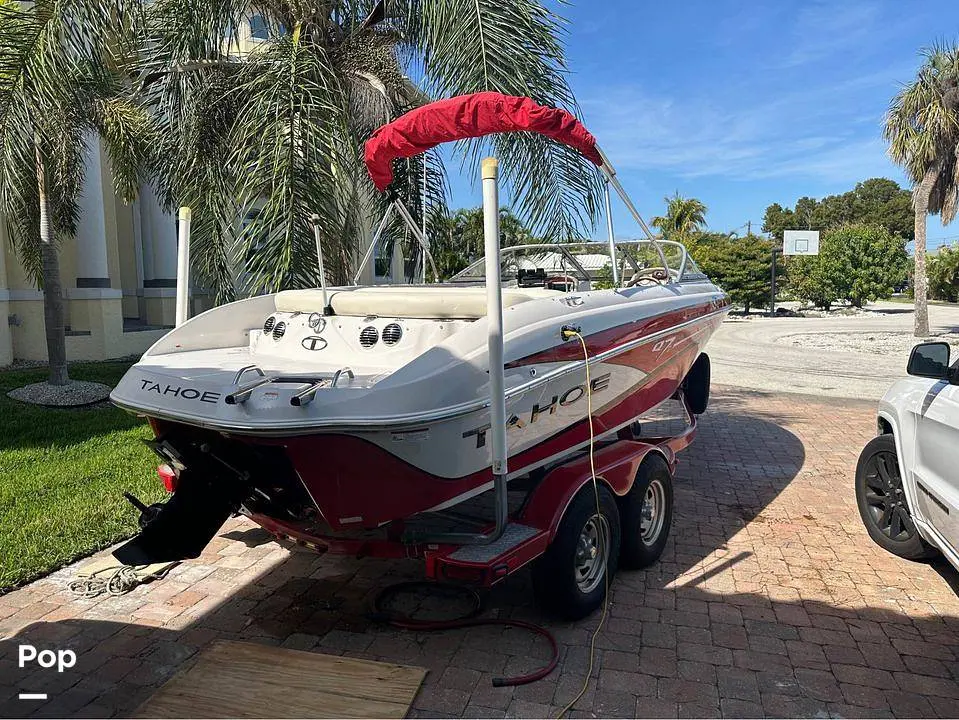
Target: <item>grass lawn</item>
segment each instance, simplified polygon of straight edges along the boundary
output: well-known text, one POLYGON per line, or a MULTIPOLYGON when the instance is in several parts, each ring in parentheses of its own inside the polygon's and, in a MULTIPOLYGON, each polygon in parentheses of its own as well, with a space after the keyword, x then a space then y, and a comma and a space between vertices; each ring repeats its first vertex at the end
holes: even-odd
MULTIPOLYGON (((136 532, 136 512, 121 495, 127 489, 149 503, 165 494, 155 473, 156 457, 140 440, 151 436, 147 423, 110 405, 84 409, 49 409, 20 403, 5 396, 10 389, 45 379, 46 369, 0 372, 0 593, 17 586, 136 532)), ((115 385, 128 367, 126 362, 71 365, 70 377, 115 385)))

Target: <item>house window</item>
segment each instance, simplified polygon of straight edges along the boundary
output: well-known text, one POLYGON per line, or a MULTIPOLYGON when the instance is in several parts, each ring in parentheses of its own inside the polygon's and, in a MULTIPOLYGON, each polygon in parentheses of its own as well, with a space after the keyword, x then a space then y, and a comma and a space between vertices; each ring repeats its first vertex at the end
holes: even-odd
POLYGON ((250 26, 251 38, 258 40, 265 40, 269 39, 269 30, 265 18, 260 14, 254 14, 250 20, 250 26))

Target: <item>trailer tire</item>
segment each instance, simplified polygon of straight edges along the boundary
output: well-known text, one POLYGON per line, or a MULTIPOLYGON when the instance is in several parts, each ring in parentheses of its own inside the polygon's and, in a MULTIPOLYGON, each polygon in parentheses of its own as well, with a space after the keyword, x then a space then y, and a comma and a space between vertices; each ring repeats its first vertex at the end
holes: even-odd
POLYGON ((664 550, 671 527, 673 508, 673 487, 670 469, 665 459, 657 452, 651 452, 642 462, 629 492, 620 499, 620 509, 622 533, 620 565, 625 569, 642 569, 656 562, 664 550))
POLYGON ((596 506, 597 502, 592 483, 588 481, 574 497, 564 514, 554 537, 546 551, 533 565, 532 576, 534 593, 540 607, 548 613, 570 620, 581 619, 600 607, 605 597, 607 586, 615 574, 620 553, 620 517, 615 497, 604 483, 597 482, 601 521, 597 522, 596 506), (601 567, 591 566, 602 553, 604 526, 608 544, 605 561, 599 560, 601 567), (593 549, 599 550, 600 555, 592 554, 593 549))

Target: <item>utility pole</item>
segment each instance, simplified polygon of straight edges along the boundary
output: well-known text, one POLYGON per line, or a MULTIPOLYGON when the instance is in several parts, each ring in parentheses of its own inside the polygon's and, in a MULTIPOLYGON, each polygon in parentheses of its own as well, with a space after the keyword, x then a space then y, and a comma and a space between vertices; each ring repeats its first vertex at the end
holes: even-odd
POLYGON ((772 262, 771 265, 771 287, 770 310, 770 316, 775 317, 776 283, 776 256, 779 251, 774 245, 771 251, 772 262))
POLYGON ((751 221, 747 221, 747 238, 750 234, 751 236, 751 221))

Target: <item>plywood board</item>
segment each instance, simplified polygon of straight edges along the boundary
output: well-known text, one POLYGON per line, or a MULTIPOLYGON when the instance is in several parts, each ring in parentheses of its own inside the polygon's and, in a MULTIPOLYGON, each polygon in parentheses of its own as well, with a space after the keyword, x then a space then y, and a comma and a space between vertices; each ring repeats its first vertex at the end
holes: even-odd
POLYGON ((427 671, 420 668, 301 651, 243 642, 216 641, 200 654, 195 664, 174 676, 137 710, 137 717, 169 718, 404 718, 427 671))

